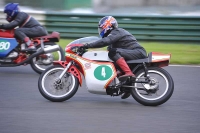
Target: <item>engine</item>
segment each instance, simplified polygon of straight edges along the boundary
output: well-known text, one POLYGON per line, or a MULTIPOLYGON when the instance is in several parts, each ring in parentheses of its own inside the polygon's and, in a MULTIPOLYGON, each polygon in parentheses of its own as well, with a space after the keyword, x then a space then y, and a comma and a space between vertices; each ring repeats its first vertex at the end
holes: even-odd
POLYGON ((0 58, 0 62, 11 62, 12 60, 13 59, 17 57, 18 57, 18 53, 15 51, 13 51, 9 54, 7 54, 9 55, 3 58, 0 58))

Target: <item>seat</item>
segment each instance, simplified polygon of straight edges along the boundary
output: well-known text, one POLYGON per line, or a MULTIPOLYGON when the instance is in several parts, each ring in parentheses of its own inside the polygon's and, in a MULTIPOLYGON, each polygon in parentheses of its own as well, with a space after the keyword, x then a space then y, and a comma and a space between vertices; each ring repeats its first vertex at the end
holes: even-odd
POLYGON ((147 63, 152 61, 152 52, 149 53, 147 58, 140 59, 130 60, 126 61, 128 65, 129 64, 138 63, 146 62, 147 63))
POLYGON ((40 39, 38 40, 43 39, 45 39, 43 40, 47 39, 52 42, 59 42, 60 37, 60 33, 58 32, 52 32, 51 34, 44 36, 33 38, 35 40, 40 39))

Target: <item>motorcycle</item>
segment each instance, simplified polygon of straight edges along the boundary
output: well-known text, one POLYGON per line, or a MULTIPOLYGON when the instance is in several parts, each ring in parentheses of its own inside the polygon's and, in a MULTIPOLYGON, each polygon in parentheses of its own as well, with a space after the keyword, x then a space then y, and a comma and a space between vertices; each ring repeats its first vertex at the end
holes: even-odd
POLYGON ((119 96, 128 91, 131 92, 132 97, 138 102, 143 105, 148 106, 157 106, 162 104, 166 102, 172 95, 174 88, 174 83, 172 78, 168 72, 161 67, 169 66, 168 65, 172 54, 165 54, 156 52, 152 52, 148 53, 148 57, 143 59, 131 60, 127 61, 127 63, 136 77, 135 81, 131 76, 121 82, 118 78, 123 73, 120 69, 108 56, 108 51, 96 50, 86 50, 79 47, 86 43, 96 41, 100 38, 92 36, 78 39, 68 44, 65 49, 66 61, 56 61, 52 63, 55 65, 48 68, 39 76, 38 85, 39 91, 43 97, 53 102, 61 102, 69 99, 74 96, 78 89, 80 84, 81 87, 83 82, 82 76, 84 77, 87 90, 91 93, 96 94, 115 96, 119 96))
POLYGON ((51 32, 53 33, 46 36, 36 37, 31 40, 36 47, 36 51, 22 51, 22 49, 25 45, 26 44, 22 43, 14 37, 14 29, 12 30, 6 30, 0 29, 0 67, 12 67, 17 66, 30 64, 30 65, 34 71, 40 74, 48 67, 51 66, 54 60, 61 61, 63 61, 65 58, 63 49, 58 45, 57 46, 56 42, 59 42, 60 36, 61 35, 57 32, 51 32))

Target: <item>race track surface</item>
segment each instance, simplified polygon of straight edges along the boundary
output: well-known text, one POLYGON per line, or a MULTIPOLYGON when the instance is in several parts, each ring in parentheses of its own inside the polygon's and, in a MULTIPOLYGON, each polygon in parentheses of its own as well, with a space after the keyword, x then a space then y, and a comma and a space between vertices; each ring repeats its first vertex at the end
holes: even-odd
POLYGON ((32 70, 29 66, 19 66, 21 67, 5 68, 0 68, 0 133, 200 133, 200 67, 186 67, 170 66, 165 68, 172 76, 174 80, 175 86, 174 92, 170 100, 162 105, 155 107, 147 107, 137 103, 131 96, 127 99, 123 100, 119 97, 114 97, 92 94, 87 91, 84 86, 79 89, 75 96, 67 101, 60 103, 51 102, 42 97, 38 90, 37 83, 39 75, 32 70))

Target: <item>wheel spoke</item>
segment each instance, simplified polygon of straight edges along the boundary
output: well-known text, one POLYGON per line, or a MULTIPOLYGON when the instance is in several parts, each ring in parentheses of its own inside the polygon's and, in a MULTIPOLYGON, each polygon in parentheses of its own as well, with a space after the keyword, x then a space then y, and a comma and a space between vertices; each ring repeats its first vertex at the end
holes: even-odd
POLYGON ((74 76, 70 75, 66 78, 67 77, 63 77, 60 82, 56 82, 56 80, 62 72, 63 71, 63 67, 62 69, 57 69, 53 70, 45 75, 45 80, 43 82, 43 88, 44 92, 50 96, 55 97, 62 97, 68 95, 72 90, 75 84, 74 85, 75 81, 74 76), (49 84, 52 84, 50 87, 49 84), (68 81, 71 80, 70 82, 68 81))
MULTIPOLYGON (((148 72, 148 73, 150 77, 150 82, 149 84, 135 83, 137 87, 142 87, 146 88, 146 91, 136 89, 136 91, 140 97, 144 98, 142 99, 151 100, 155 100, 161 98, 163 96, 164 96, 168 89, 169 84, 167 79, 165 75, 160 72, 156 71, 152 71, 154 70, 148 72), (145 91, 146 93, 146 94, 144 93, 145 91)), ((141 74, 136 78, 144 78, 144 73, 143 73, 141 74)))

